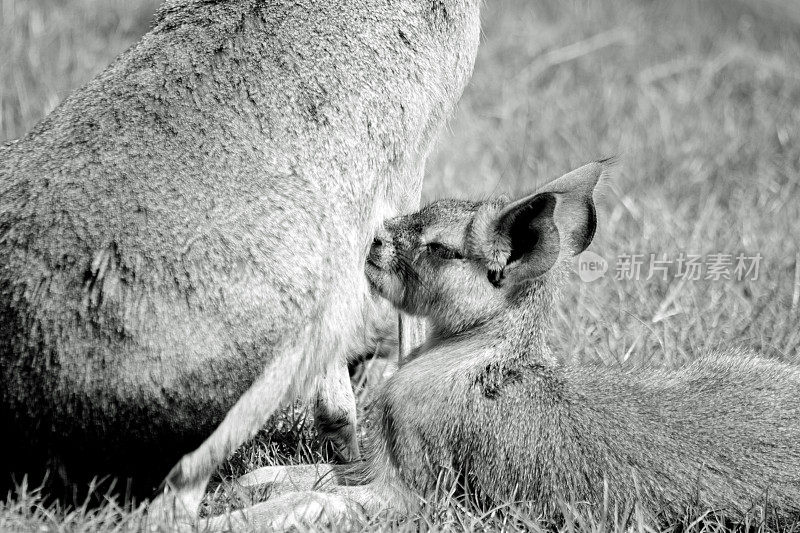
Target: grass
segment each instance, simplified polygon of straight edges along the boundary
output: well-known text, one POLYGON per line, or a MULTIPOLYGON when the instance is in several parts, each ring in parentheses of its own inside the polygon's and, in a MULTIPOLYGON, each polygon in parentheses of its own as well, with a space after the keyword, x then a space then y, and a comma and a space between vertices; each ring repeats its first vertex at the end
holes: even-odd
MULTIPOLYGON (((606 260, 610 271, 594 282, 582 282, 576 274, 560 308, 551 342, 564 359, 600 360, 607 364, 678 366, 714 348, 743 345, 788 361, 800 361, 800 9, 790 0, 705 0, 493 0, 484 7, 484 39, 472 82, 429 164, 424 198, 521 193, 588 160, 616 153, 619 161, 604 201, 597 238, 590 249, 606 260), (740 254, 762 256, 757 280, 681 280, 675 262, 681 254, 740 254), (640 279, 615 279, 620 257, 642 253, 644 263, 640 279), (672 260, 666 276, 647 276, 650 253, 672 260)), ((158 2, 151 0, 0 0, 0 140, 20 137, 72 90, 95 74, 143 33, 158 2)), ((142 528, 143 512, 115 508, 66 510, 41 505, 34 490, 0 503, 0 530, 107 531, 142 528)), ((311 462, 324 459, 301 409, 293 408, 222 468, 221 480, 263 464, 311 462)), ((480 516, 453 503, 400 521, 380 517, 359 525, 368 530, 529 530, 548 526, 519 510, 480 516)), ((563 531, 649 529, 633 509, 631 523, 609 510, 605 516, 567 512, 567 522, 552 527, 563 531)), ((207 512, 245 505, 252 496, 237 494, 227 483, 215 484, 206 500, 207 512)), ((688 515, 676 528, 691 531, 722 531, 724 525, 714 518, 688 515)))

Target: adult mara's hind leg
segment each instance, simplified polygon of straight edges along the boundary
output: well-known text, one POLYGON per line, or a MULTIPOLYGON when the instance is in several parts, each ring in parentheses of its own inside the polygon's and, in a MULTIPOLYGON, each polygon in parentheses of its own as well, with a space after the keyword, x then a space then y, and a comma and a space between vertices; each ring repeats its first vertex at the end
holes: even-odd
POLYGON ((244 487, 251 487, 269 485, 286 487, 293 491, 298 491, 329 488, 336 484, 336 478, 333 466, 326 464, 304 464, 302 465, 279 465, 262 467, 247 473, 236 479, 236 483, 244 487))
POLYGON ((345 525, 355 520, 361 520, 385 510, 396 510, 402 512, 405 508, 401 499, 391 498, 378 485, 371 484, 358 486, 335 486, 330 491, 306 490, 285 493, 258 504, 224 515, 215 516, 198 524, 204 531, 237 531, 244 530, 265 531, 285 531, 293 528, 304 530, 310 525, 340 524, 345 525))
POLYGON ((310 524, 329 523, 338 523, 363 516, 363 512, 357 504, 348 498, 339 494, 317 491, 298 491, 284 494, 244 509, 202 520, 198 524, 200 531, 216 532, 225 531, 285 531, 295 528, 304 531, 310 524))
POLYGON ((310 348, 301 341, 314 338, 304 331, 296 336, 301 342, 276 352, 277 356, 270 361, 262 373, 227 413, 221 424, 196 450, 184 456, 165 479, 166 491, 150 506, 157 511, 193 519, 196 515, 208 481, 211 475, 238 447, 254 436, 283 402, 295 383, 305 379, 309 363, 307 355, 310 348))

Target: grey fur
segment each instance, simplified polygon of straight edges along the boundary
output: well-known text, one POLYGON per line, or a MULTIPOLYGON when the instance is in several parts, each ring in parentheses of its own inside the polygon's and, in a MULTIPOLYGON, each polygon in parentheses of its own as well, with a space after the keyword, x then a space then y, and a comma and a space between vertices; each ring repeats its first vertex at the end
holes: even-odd
MULTIPOLYGON (((425 158, 439 129, 460 95, 473 68, 479 32, 478 0, 355 0, 344 2, 289 0, 167 0, 144 38, 84 87, 75 92, 26 136, 0 150, 0 419, 14 451, 1 466, 7 472, 33 470, 48 456, 81 483, 94 474, 140 478, 139 494, 146 494, 183 453, 200 444, 252 383, 265 378, 276 394, 261 414, 273 411, 284 394, 303 393, 330 365, 340 365, 364 321, 362 310, 368 294, 360 271, 374 230, 385 216, 413 208, 418 201, 425 158)), ((195 463, 196 470, 172 478, 199 485, 235 443, 253 432, 254 420, 195 463)))
MULTIPOLYGON (((377 431, 368 478, 398 480, 403 490, 431 498, 444 473, 491 505, 512 501, 530 501, 534 511, 551 515, 559 510, 559 501, 602 505, 607 482, 609 502, 623 508, 639 503, 645 511, 666 521, 678 519, 688 508, 714 509, 737 519, 767 502, 779 517, 800 516, 800 368, 749 353, 729 352, 707 355, 676 371, 662 369, 638 370, 561 363, 548 347, 545 333, 576 242, 579 252, 594 233, 592 195, 603 167, 593 163, 547 185, 522 202, 555 195, 555 212, 543 209, 526 225, 533 231, 547 226, 534 221, 541 216, 554 221, 549 230, 561 235, 562 256, 553 268, 535 279, 506 276, 510 282, 496 289, 486 278, 497 251, 474 246, 492 239, 475 239, 473 223, 487 205, 500 222, 504 209, 495 204, 443 201, 387 223, 386 238, 394 250, 372 250, 367 271, 377 290, 401 309, 428 317, 438 334, 383 389, 376 404, 377 431), (423 250, 431 240, 446 243, 466 257, 462 260, 439 260, 423 250), (416 258, 407 269, 393 267, 402 256, 416 258)), ((545 248, 541 234, 531 255, 521 257, 516 272, 523 272, 545 248)))
MULTIPOLYGON (((736 520, 751 512, 758 518, 765 501, 769 518, 800 519, 800 367, 737 351, 709 354, 680 369, 633 370, 562 362, 546 343, 551 314, 568 272, 569 258, 588 244, 594 231, 593 193, 604 166, 595 162, 550 183, 532 195, 513 203, 444 200, 387 222, 369 254, 366 272, 374 289, 403 311, 427 317, 433 336, 380 390, 370 412, 373 418, 366 462, 335 468, 341 486, 330 489, 322 507, 310 491, 271 499, 269 524, 281 524, 281 516, 317 520, 327 505, 329 517, 346 516, 358 507, 372 514, 388 508, 403 512, 453 492, 490 508, 508 503, 526 503, 533 515, 557 516, 564 502, 591 506, 598 517, 607 498, 610 512, 638 507, 652 519, 674 524, 689 511, 716 511, 736 520), (538 254, 549 253, 552 242, 560 242, 560 255, 548 271, 531 278, 529 264, 540 265, 538 254), (526 203, 532 208, 521 211, 530 242, 503 223, 505 213, 526 203), (492 272, 503 269, 502 282, 493 284, 492 272)), ((300 489, 312 490, 309 476, 300 476, 300 489)), ((244 516, 262 517, 257 510, 244 516)))

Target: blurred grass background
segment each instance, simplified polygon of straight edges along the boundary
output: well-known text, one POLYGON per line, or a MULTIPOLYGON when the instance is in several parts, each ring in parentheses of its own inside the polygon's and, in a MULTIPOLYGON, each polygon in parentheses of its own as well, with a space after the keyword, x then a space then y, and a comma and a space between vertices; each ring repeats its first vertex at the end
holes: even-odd
MULTIPOLYGON (((424 199, 522 193, 591 159, 617 154, 619 161, 602 204, 597 238, 590 249, 609 261, 610 271, 596 282, 582 282, 576 275, 566 291, 553 334, 554 349, 565 357, 616 363, 677 365, 716 347, 746 346, 789 361, 800 361, 800 33, 800 3, 793 0, 493 0, 485 3, 483 41, 473 79, 428 165, 424 199), (674 260, 681 254, 740 253, 762 256, 758 280, 680 281, 673 263, 668 278, 647 278, 647 260, 651 253, 674 260), (645 254, 643 274, 640 280, 616 280, 614 270, 620 254, 645 254)), ((22 136, 76 87, 82 85, 146 31, 158 0, 0 0, 0 142, 22 136)), ((291 423, 280 433, 269 433, 241 452, 224 470, 229 474, 272 461, 309 461, 320 457, 302 424, 291 423)), ((23 501, 0 506, 0 528, 106 529, 103 519, 37 510, 23 501)), ((434 527, 461 527, 445 520, 434 527)), ((411 523, 424 529, 427 518, 411 523)))
POLYGON ((800 25, 789 15, 777 18, 773 10, 731 1, 511 1, 487 4, 484 39, 472 84, 429 167, 425 196, 474 195, 524 191, 594 158, 617 154, 619 158, 592 249, 609 262, 610 272, 594 283, 575 282, 569 287, 557 326, 556 346, 564 353, 607 362, 626 357, 679 364, 715 346, 747 345, 777 356, 797 360, 800 335, 798 324, 798 237, 800 230, 800 25), (680 281, 674 264, 666 281, 657 276, 647 281, 649 253, 676 260, 681 252, 702 255, 717 253, 763 255, 758 281, 680 281), (621 254, 645 254, 645 264, 640 281, 615 281, 615 264, 621 254))

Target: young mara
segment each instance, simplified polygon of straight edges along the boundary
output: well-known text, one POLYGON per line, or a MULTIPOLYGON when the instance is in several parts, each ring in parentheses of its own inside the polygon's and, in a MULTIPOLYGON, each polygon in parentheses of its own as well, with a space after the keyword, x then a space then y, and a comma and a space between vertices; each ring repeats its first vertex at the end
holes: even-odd
POLYGON ((192 510, 214 468, 260 427, 288 395, 306 392, 325 373, 319 404, 323 421, 346 456, 358 453, 353 427, 355 408, 343 358, 360 337, 369 291, 361 270, 375 231, 384 218, 417 208, 424 162, 438 131, 458 99, 472 70, 479 37, 479 0, 166 0, 145 37, 94 79, 71 95, 25 137, 0 148, 0 416, 5 451, 0 459, 0 489, 4 495, 13 475, 42 474, 46 467, 69 486, 86 486, 93 476, 118 478, 117 488, 148 497, 177 461, 168 482, 192 510))
MULTIPOLYGON (((370 514, 388 506, 403 513, 422 499, 435 499, 437 486, 457 486, 488 506, 511 502, 529 502, 535 514, 557 512, 559 502, 578 502, 621 509, 638 504, 654 518, 670 522, 690 508, 719 511, 736 518, 768 502, 770 512, 783 517, 800 516, 800 368, 747 353, 719 353, 696 360, 680 370, 632 370, 562 363, 546 341, 552 310, 568 271, 569 258, 589 246, 595 231, 594 190, 603 172, 603 163, 592 163, 547 184, 534 194, 510 203, 444 200, 433 203, 417 213, 389 220, 374 241, 365 269, 372 288, 400 309, 429 319, 431 338, 383 387, 374 406, 367 461, 351 468, 334 467, 333 477, 340 483, 325 492, 292 492, 231 517, 282 526, 300 519, 314 519, 322 509, 336 516, 360 506, 370 514)), ((316 479, 313 470, 269 468, 246 475, 244 484, 289 479, 300 486, 316 479)))

